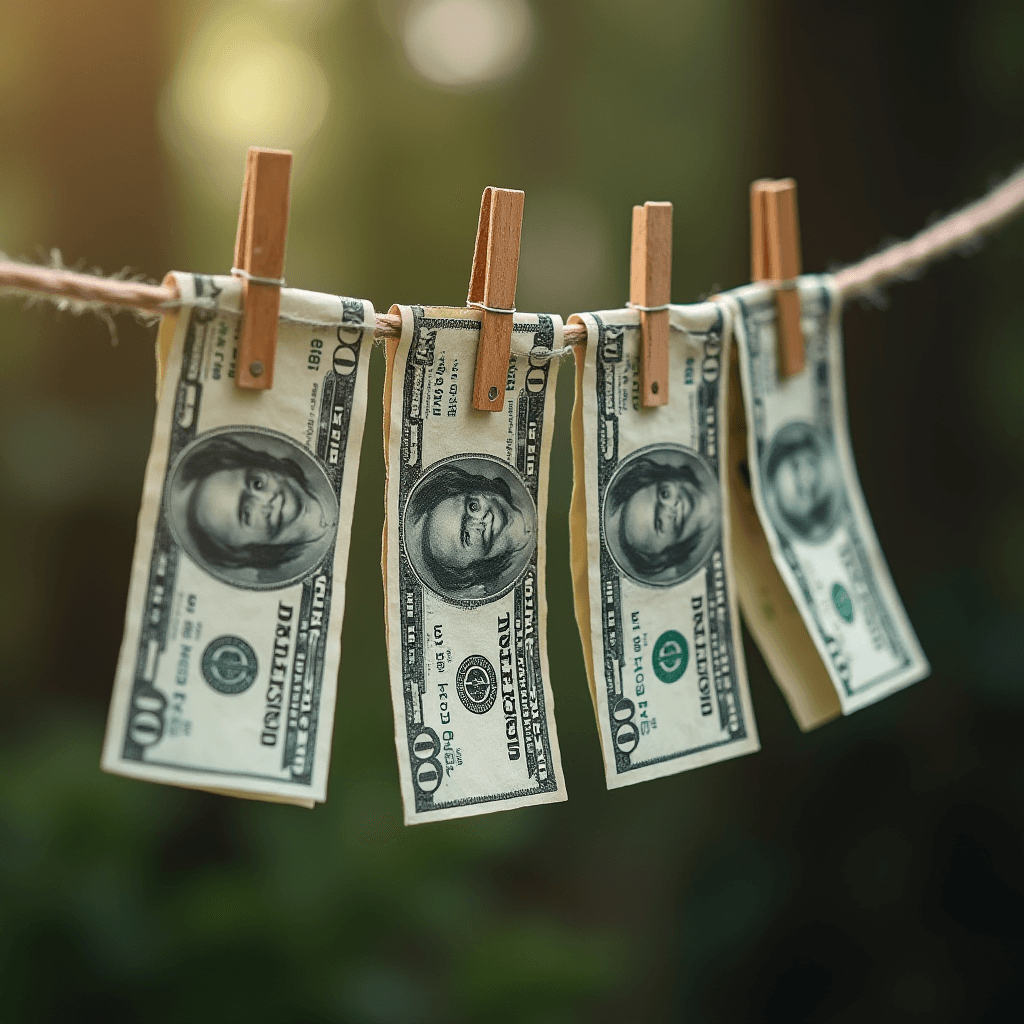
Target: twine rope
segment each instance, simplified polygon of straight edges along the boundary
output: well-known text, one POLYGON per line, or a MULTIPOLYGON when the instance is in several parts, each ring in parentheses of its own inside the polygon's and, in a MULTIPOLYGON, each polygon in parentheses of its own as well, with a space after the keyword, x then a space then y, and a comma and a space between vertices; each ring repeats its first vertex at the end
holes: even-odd
MULTIPOLYGON (((839 294, 844 301, 878 292, 883 286, 916 276, 926 265, 952 253, 973 250, 982 237, 1024 211, 1024 169, 1019 170, 980 199, 943 218, 905 242, 897 243, 870 257, 834 272, 834 281, 839 294)), ((109 277, 64 269, 57 252, 51 254, 51 266, 33 265, 10 260, 0 253, 0 293, 24 298, 30 302, 49 301, 62 310, 77 314, 94 311, 112 326, 111 311, 129 310, 148 322, 173 309, 205 304, 202 300, 190 304, 182 300, 173 282, 159 285, 120 276, 109 277)), ((400 337, 401 317, 377 313, 373 330, 376 339, 400 337)), ((586 327, 581 324, 567 324, 564 328, 565 348, 551 351, 552 358, 562 355, 586 340, 586 327)), ((282 313, 282 321, 322 328, 345 326, 339 321, 316 321, 282 313)))
POLYGON ((876 292, 887 284, 914 277, 928 264, 957 251, 972 251, 983 236, 1024 211, 1024 167, 982 198, 943 218, 905 242, 897 243, 853 265, 841 269, 834 274, 835 285, 844 301, 876 292))

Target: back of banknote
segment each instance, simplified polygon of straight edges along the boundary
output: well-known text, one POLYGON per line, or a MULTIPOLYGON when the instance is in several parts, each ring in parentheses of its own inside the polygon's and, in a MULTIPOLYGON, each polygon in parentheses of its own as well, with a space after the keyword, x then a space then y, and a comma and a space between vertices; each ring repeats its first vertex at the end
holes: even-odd
POLYGON ((618 787, 753 752, 759 748, 743 658, 729 538, 725 407, 730 336, 728 310, 713 303, 670 308, 668 404, 653 408, 642 407, 639 314, 630 308, 573 316, 588 328, 586 348, 577 348, 577 392, 573 418, 574 483, 571 534, 575 604, 598 721, 608 787, 618 787))
POLYGON ((367 363, 373 338, 374 312, 369 302, 286 289, 282 292, 274 387, 265 391, 241 391, 234 383, 241 289, 236 278, 175 275, 185 307, 163 323, 157 345, 160 382, 154 436, 145 478, 123 638, 101 764, 109 771, 154 781, 307 805, 325 799, 336 691, 349 538, 366 402, 367 363))
POLYGON ((847 423, 841 337, 841 306, 828 277, 803 277, 799 283, 807 361, 802 372, 786 379, 779 378, 777 359, 776 306, 772 290, 757 284, 731 292, 721 300, 735 311, 747 429, 749 475, 754 502, 777 570, 787 587, 836 690, 843 712, 850 713, 924 677, 931 671, 903 608, 882 554, 857 478, 847 423))
POLYGON ((471 407, 480 313, 466 309, 393 307, 402 317, 402 338, 389 346, 385 402, 387 485, 384 557, 387 628, 397 749, 406 823, 444 819, 566 799, 545 652, 545 514, 557 360, 550 355, 562 342, 562 322, 554 316, 516 314, 503 412, 480 412, 471 407))

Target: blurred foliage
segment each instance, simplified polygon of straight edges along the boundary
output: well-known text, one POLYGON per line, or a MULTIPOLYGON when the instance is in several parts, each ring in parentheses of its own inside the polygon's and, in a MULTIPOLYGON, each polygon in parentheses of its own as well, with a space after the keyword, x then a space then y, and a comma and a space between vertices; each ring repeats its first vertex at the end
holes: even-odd
MULTIPOLYGON (((411 829, 402 827, 383 636, 379 552, 383 479, 379 417, 368 417, 352 548, 329 803, 310 812, 126 781, 99 773, 100 744, 123 618, 138 501, 153 417, 152 332, 121 316, 114 346, 104 324, 5 301, 0 308, 0 637, 5 714, 0 731, 0 1020, 429 1022, 1003 1020, 1019 1000, 1022 825, 1020 713, 1024 664, 1024 416, 1019 276, 1024 224, 1007 227, 968 262, 955 258, 891 292, 887 312, 853 306, 846 317, 850 421, 865 491, 896 580, 936 672, 931 680, 808 736, 799 735, 754 646, 745 647, 764 751, 750 758, 607 793, 571 604, 568 550, 570 372, 561 373, 549 516, 549 654, 569 803, 411 829)), ((297 153, 287 272, 293 285, 393 301, 459 304, 467 284, 480 192, 489 183, 527 190, 518 306, 569 312, 618 305, 627 292, 630 206, 651 198, 675 202, 674 298, 685 302, 747 276, 747 182, 790 173, 799 179, 806 268, 847 261, 975 195, 1020 162, 1024 104, 1024 19, 1014 0, 898 7, 878 0, 829 8, 803 0, 506 3, 530 19, 528 41, 500 76, 455 89, 429 82, 408 55, 410 4, 399 0, 274 0, 161 4, 125 0, 0 2, 0 250, 31 257, 50 246, 108 269, 223 271, 231 254, 246 145, 290 145, 297 153)), ((382 387, 382 359, 373 358, 371 395, 382 387)))

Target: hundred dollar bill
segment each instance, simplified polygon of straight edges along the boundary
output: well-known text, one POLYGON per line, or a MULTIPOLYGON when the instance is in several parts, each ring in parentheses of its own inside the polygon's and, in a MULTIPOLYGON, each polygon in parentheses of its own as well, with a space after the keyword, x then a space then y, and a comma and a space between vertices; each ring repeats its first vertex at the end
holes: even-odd
POLYGON ((728 532, 725 411, 730 333, 727 311, 712 302, 694 306, 670 308, 669 404, 652 409, 640 405, 640 314, 630 309, 576 315, 571 319, 587 326, 585 355, 577 349, 577 390, 573 416, 574 484, 571 517, 571 540, 576 612, 598 721, 608 787, 620 787, 759 750, 741 643, 728 532))
MULTIPOLYGON (((841 340, 841 306, 827 277, 807 277, 798 280, 807 359, 803 372, 781 381, 777 367, 776 305, 772 291, 758 284, 738 289, 721 298, 735 313, 748 443, 746 472, 737 489, 749 481, 752 498, 773 560, 836 692, 845 715, 925 677, 931 671, 905 612, 886 565, 859 485, 847 426, 841 340)), ((833 716, 836 707, 823 693, 823 680, 803 642, 787 650, 773 635, 780 620, 792 632, 793 615, 772 583, 764 581, 767 560, 756 562, 757 540, 750 537, 751 568, 759 565, 761 600, 755 583, 741 598, 754 635, 805 729, 833 716)))
POLYGON ((392 307, 402 318, 401 338, 389 344, 384 400, 387 482, 384 564, 390 671, 400 776, 406 823, 450 818, 566 799, 555 726, 545 646, 545 518, 556 362, 549 354, 562 340, 562 321, 555 316, 516 314, 503 412, 474 411, 472 397, 480 314, 468 309, 392 307))
POLYGON ((243 392, 234 383, 241 287, 235 278, 179 275, 175 279, 186 305, 179 315, 164 318, 157 341, 160 383, 154 436, 145 479, 125 624, 102 760, 105 770, 142 779, 309 806, 325 799, 336 690, 349 537, 366 403, 368 353, 372 344, 374 312, 369 302, 289 289, 282 291, 274 386, 269 391, 243 392))

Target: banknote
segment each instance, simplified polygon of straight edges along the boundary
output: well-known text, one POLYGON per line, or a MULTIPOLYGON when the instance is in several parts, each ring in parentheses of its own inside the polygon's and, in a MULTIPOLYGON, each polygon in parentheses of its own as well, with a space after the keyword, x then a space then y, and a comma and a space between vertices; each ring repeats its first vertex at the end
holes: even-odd
POLYGON ((741 643, 729 539, 725 409, 730 333, 727 309, 711 302, 670 308, 669 404, 649 409, 640 405, 640 315, 631 309, 582 314, 570 318, 587 326, 586 349, 577 348, 577 387, 573 418, 574 485, 570 529, 576 611, 598 723, 608 787, 620 787, 759 750, 741 643))
POLYGON ((348 546, 366 403, 367 362, 373 338, 374 310, 368 302, 288 289, 282 292, 274 387, 265 391, 241 391, 234 382, 241 290, 236 278, 181 275, 175 281, 187 306, 162 322, 157 344, 160 382, 155 430, 145 478, 122 647, 117 668, 102 761, 107 771, 160 782, 310 806, 325 799, 338 672, 348 546))
MULTIPOLYGON (((777 369, 776 308, 772 291, 758 284, 730 292, 721 299, 735 314, 747 436, 746 477, 772 559, 796 607, 836 693, 842 713, 849 713, 925 677, 930 669, 905 612, 884 559, 859 484, 847 425, 841 339, 841 306, 827 277, 805 277, 798 281, 807 359, 803 372, 782 380, 777 369)), ((777 643, 765 642, 766 631, 757 620, 767 609, 785 616, 784 602, 759 606, 756 599, 743 605, 766 657, 787 690, 803 690, 806 712, 797 718, 806 726, 831 717, 828 702, 821 693, 821 675, 803 675, 800 666, 809 660, 798 651, 789 652, 789 665, 782 664, 777 643)))
POLYGON ((384 400, 387 482, 384 564, 389 659, 400 776, 406 823, 443 819, 566 799, 545 651, 545 512, 557 361, 550 353, 561 345, 562 321, 555 316, 516 314, 502 412, 480 412, 471 407, 480 312, 465 309, 392 307, 402 318, 402 337, 389 344, 384 400))

